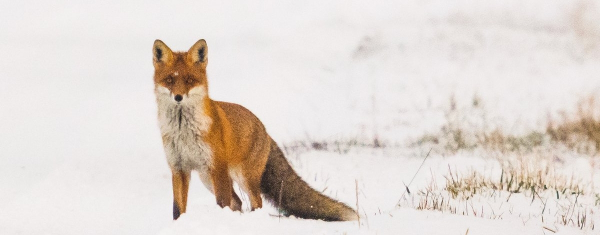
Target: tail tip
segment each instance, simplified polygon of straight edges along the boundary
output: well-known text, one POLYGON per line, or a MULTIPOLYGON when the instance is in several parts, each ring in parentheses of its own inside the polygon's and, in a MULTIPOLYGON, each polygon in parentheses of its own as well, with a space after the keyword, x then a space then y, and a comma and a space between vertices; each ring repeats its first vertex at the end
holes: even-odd
POLYGON ((359 214, 355 211, 353 210, 344 213, 340 215, 340 221, 358 221, 360 218, 359 214))

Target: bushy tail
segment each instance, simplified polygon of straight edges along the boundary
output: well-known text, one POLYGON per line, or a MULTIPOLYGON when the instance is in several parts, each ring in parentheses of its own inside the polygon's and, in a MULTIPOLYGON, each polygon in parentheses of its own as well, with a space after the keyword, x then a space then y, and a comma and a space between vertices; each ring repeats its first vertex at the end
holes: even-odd
POLYGON ((341 221, 356 220, 357 216, 356 212, 348 206, 322 194, 312 188, 296 174, 284 156, 281 150, 274 141, 272 141, 270 153, 265 170, 262 176, 261 186, 261 190, 264 196, 274 205, 288 215, 293 215, 297 217, 309 219, 321 219, 327 221, 341 221))

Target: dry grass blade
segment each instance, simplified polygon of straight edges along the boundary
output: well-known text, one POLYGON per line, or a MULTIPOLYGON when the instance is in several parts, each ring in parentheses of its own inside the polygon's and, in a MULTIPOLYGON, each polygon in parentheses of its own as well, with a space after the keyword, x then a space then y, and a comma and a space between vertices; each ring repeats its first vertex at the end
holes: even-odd
POLYGON ((356 178, 355 181, 355 188, 356 204, 356 213, 358 224, 359 229, 360 229, 361 223, 360 224, 359 208, 358 191, 358 182, 356 178))
POLYGON ((543 230, 544 229, 553 233, 556 233, 556 231, 545 226, 543 226, 543 230))
POLYGON ((400 205, 401 201, 404 197, 407 191, 408 191, 408 187, 412 184, 413 180, 417 177, 416 176, 424 164, 428 157, 429 157, 432 150, 432 148, 431 147, 427 154, 423 160, 421 164, 413 176, 410 182, 409 182, 408 186, 405 186, 407 190, 403 193, 397 203, 397 206, 400 205))

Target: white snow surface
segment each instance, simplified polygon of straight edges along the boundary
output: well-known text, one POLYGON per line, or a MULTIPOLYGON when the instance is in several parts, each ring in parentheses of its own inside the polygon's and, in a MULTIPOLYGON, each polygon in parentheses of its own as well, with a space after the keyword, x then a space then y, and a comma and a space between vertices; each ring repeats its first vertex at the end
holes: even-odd
MULTIPOLYGON (((80 1, 4 1, 0 10, 0 128, 0 234, 468 234, 593 234, 599 232, 542 222, 538 219, 524 220, 522 214, 496 220, 395 206, 428 151, 409 144, 425 134, 437 131, 445 121, 444 114, 453 96, 459 106, 470 106, 475 96, 483 102, 489 124, 515 134, 544 129, 549 117, 559 117, 562 111, 574 111, 577 101, 600 93, 600 2, 579 0, 546 1, 540 0, 476 1, 469 0, 389 1, 272 1, 80 1), (318 190, 355 208, 358 203, 361 222, 328 222, 280 217, 269 204, 259 211, 239 213, 217 207, 214 196, 205 189, 196 176, 192 178, 187 214, 172 222, 172 201, 170 176, 160 138, 152 77, 151 47, 154 39, 161 39, 173 50, 185 51, 201 37, 208 41, 209 94, 213 99, 239 103, 253 111, 280 145, 299 140, 371 140, 375 137, 395 147, 380 149, 358 148, 342 154, 317 150, 287 155, 297 172, 318 190)), ((415 191, 426 186, 433 176, 447 173, 448 167, 497 171, 497 161, 470 153, 451 155, 433 152, 409 188, 415 191)), ((565 164, 565 170, 600 185, 588 158, 573 154, 565 164)), ((514 207, 533 209, 529 199, 517 197, 514 207)), ((598 213, 590 216, 599 223, 598 213)))

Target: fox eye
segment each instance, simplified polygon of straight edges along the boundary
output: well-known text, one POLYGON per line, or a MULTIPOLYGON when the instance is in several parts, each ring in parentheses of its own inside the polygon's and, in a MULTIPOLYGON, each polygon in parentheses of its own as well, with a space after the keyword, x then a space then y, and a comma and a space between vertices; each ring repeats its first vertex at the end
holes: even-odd
POLYGON ((185 81, 189 84, 193 84, 194 82, 194 80, 192 79, 188 79, 185 81))
POLYGON ((166 79, 165 78, 165 82, 169 84, 172 84, 173 82, 173 78, 169 77, 166 79))

